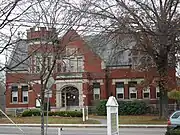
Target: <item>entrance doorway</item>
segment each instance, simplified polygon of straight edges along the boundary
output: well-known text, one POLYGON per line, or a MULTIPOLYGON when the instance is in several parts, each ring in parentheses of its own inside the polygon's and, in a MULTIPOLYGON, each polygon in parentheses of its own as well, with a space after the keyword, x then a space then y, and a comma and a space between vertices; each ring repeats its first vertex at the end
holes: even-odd
POLYGON ((72 86, 68 86, 64 88, 63 88, 61 92, 61 97, 62 101, 61 104, 62 102, 62 107, 73 106, 79 106, 79 90, 76 88, 72 86))

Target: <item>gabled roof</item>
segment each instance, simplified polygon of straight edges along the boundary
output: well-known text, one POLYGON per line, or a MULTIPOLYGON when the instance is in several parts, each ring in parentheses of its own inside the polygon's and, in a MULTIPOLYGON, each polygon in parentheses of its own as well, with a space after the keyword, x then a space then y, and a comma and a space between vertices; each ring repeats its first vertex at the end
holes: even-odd
POLYGON ((6 67, 7 65, 8 70, 6 71, 28 71, 28 60, 26 60, 28 56, 28 44, 26 40, 21 40, 16 43, 14 48, 12 52, 10 57, 9 58, 9 62, 8 60, 6 67))

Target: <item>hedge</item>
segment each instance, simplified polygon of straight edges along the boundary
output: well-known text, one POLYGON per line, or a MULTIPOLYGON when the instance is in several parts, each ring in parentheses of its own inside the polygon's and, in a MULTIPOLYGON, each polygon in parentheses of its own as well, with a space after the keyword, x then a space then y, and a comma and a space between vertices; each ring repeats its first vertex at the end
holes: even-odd
MULTIPOLYGON (((49 112, 48 115, 51 116, 55 116, 70 117, 82 117, 82 112, 76 111, 57 111, 55 112, 49 112)), ((41 113, 40 110, 34 109, 32 110, 27 110, 22 113, 22 117, 36 116, 40 116, 41 113)), ((46 111, 45 114, 46 116, 46 111)))
POLYGON ((58 111, 54 112, 49 112, 49 116, 55 116, 68 117, 82 117, 82 112, 78 111, 58 111))
POLYGON ((137 115, 146 114, 148 111, 148 107, 146 103, 143 101, 135 100, 133 101, 118 101, 119 106, 118 111, 119 109, 119 114, 122 115, 137 115))
POLYGON ((22 113, 22 117, 36 116, 40 116, 41 113, 40 110, 36 109, 31 109, 33 110, 27 110, 22 113))
MULTIPOLYGON (((148 111, 148 107, 146 103, 143 101, 135 100, 133 101, 118 101, 119 107, 118 106, 119 115, 137 115, 146 114, 148 111)), ((96 115, 100 115, 102 116, 106 115, 106 106, 107 100, 100 100, 99 103, 96 103, 96 109, 95 111, 96 115)))

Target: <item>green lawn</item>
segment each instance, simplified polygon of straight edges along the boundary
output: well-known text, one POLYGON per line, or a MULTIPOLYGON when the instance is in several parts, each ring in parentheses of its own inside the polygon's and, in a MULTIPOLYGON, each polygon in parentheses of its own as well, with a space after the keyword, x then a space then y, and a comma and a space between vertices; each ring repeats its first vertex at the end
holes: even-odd
MULTIPOLYGON (((167 120, 160 120, 159 121, 158 116, 119 116, 119 123, 122 124, 167 124, 167 120)), ((94 116, 93 115, 89 116, 92 118, 102 119, 106 119, 106 116, 94 116)))
MULTIPOLYGON (((119 116, 119 123, 122 124, 167 124, 167 120, 158 120, 158 116, 119 116)), ((82 121, 82 118, 66 117, 61 117, 49 116, 49 124, 100 124, 100 122, 96 120, 89 120, 85 122, 82 121)), ((32 117, 11 117, 11 118, 15 123, 19 124, 26 123, 39 124, 40 122, 40 117, 36 116, 32 117)), ((12 123, 6 118, 0 118, 0 124, 5 123, 12 123)), ((106 116, 96 116, 91 115, 88 117, 92 118, 99 119, 106 119, 106 116)))
MULTIPOLYGON (((48 123, 51 124, 100 124, 100 122, 95 120, 89 120, 85 122, 82 121, 82 118, 70 117, 57 117, 49 116, 48 123)), ((39 124, 40 122, 40 117, 36 116, 32 116, 34 117, 11 117, 11 118, 15 123, 19 124, 23 124, 23 123, 27 124, 30 123, 35 124, 39 124)), ((8 123, 12 123, 6 118, 0 118, 0 124, 8 123)), ((46 119, 45 120, 46 122, 46 119)))

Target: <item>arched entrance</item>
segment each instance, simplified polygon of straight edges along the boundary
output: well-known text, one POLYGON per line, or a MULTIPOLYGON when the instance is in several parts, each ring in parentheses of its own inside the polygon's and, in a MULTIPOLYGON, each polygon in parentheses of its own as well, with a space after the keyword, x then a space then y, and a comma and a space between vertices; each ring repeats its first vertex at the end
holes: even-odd
POLYGON ((63 88, 61 92, 61 98, 62 102, 61 100, 62 106, 62 107, 73 106, 79 106, 79 90, 76 88, 72 86, 66 86, 68 87, 63 88))

